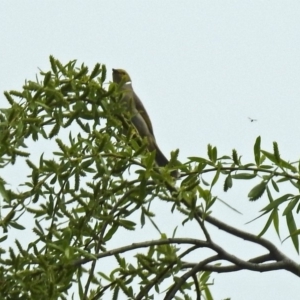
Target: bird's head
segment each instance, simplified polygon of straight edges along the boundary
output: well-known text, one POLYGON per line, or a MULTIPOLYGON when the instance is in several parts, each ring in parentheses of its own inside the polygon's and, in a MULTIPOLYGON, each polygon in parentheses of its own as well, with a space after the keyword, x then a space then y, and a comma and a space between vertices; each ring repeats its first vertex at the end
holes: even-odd
POLYGON ((124 83, 131 82, 131 79, 129 75, 125 70, 121 69, 112 69, 113 73, 112 71, 113 82, 118 83, 122 82, 124 83))

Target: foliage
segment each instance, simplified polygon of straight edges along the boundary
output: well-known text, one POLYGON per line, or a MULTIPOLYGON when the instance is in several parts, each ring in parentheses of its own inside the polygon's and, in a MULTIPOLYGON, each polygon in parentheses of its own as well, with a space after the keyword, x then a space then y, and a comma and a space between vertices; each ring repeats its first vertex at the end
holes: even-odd
POLYGON ((261 237, 272 226, 280 234, 278 207, 284 207, 283 213, 295 250, 299 252, 298 228, 294 218, 300 207, 299 181, 300 163, 291 163, 282 159, 276 142, 271 153, 261 149, 259 136, 254 144, 254 162, 244 164, 235 149, 230 156, 218 156, 216 147, 208 145, 208 158, 190 157, 188 163, 182 164, 177 161, 178 151, 173 152, 170 165, 159 169, 154 164, 154 154, 147 152, 147 142, 139 138, 121 104, 117 85, 112 83, 105 89, 106 71, 105 65, 96 64, 91 73, 85 65, 76 68, 76 60, 63 65, 56 59, 50 56, 51 71, 41 73, 42 80, 27 81, 22 91, 12 91, 3 93, 10 106, 0 110, 0 167, 4 170, 10 166, 18 167, 20 161, 25 160, 28 169, 20 171, 27 173, 29 179, 20 186, 21 191, 11 188, 11 179, 2 170, 0 180, 0 193, 2 197, 1 224, 3 234, 1 238, 0 295, 6 299, 69 299, 72 287, 76 286, 72 299, 100 299, 110 290, 114 299, 125 296, 130 299, 155 299, 155 295, 162 293, 165 299, 201 299, 213 299, 209 288, 212 283, 210 279, 211 272, 230 272, 245 269, 261 272, 280 269, 284 269, 299 276, 300 272, 298 265, 291 261, 270 242, 261 237), (250 201, 256 201, 264 195, 269 202, 262 208, 260 216, 268 215, 267 223, 257 236, 230 226, 212 217, 212 208, 218 197, 213 194, 213 188, 221 182, 225 192, 234 187, 237 180, 255 181, 248 195, 250 201), (192 221, 205 238, 176 237, 176 229, 171 237, 161 232, 155 220, 152 204, 153 200, 169 203, 170 212, 179 211, 182 217, 178 224, 192 221), (207 228, 209 223, 232 235, 264 247, 268 253, 246 261, 232 255, 213 241, 207 228), (134 231, 139 225, 143 226, 149 221, 159 233, 159 238, 113 248, 109 246, 121 230, 134 231), (5 243, 12 230, 19 230, 27 233, 33 231, 33 240, 25 245, 16 240, 15 248, 5 243), (38 157, 32 155, 35 145, 40 141, 49 141, 55 149, 49 158, 44 152, 38 157), (187 262, 188 254, 202 248, 210 248, 215 254, 194 263, 187 262), (108 257, 113 257, 118 265, 110 270, 101 269, 101 262, 108 257), (281 183, 289 183, 296 192, 280 194, 281 183), (181 170, 181 180, 176 183, 169 173, 176 168, 181 170), (202 176, 207 173, 213 174, 211 182, 206 182, 202 176), (34 227, 27 226, 28 215, 34 219, 34 227), (136 250, 134 264, 129 258, 132 250, 136 250), (222 266, 221 260, 228 262, 227 266, 222 266), (161 288, 167 282, 166 290, 161 288), (138 213, 139 223, 135 218, 138 213))

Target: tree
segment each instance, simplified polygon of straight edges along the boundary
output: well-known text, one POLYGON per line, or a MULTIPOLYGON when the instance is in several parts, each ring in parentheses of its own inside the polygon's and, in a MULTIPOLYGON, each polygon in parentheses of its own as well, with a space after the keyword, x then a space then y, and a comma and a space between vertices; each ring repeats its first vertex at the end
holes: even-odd
POLYGON ((191 157, 187 163, 181 164, 177 159, 178 151, 173 152, 169 166, 157 168, 154 162, 154 153, 147 152, 147 141, 140 138, 130 123, 130 119, 121 104, 117 85, 112 83, 105 90, 106 70, 105 65, 96 64, 91 73, 85 65, 76 68, 76 60, 63 65, 57 59, 50 57, 51 71, 41 72, 42 80, 27 81, 22 91, 4 92, 10 108, 2 108, 0 113, 1 149, 0 167, 5 171, 10 165, 18 168, 18 164, 25 160, 27 167, 19 171, 26 173, 28 178, 17 189, 13 188, 9 178, 4 171, 0 178, 0 192, 2 197, 1 226, 4 233, 1 238, 0 295, 6 299, 69 299, 70 295, 75 299, 102 299, 108 291, 112 291, 114 300, 123 297, 131 299, 155 299, 153 295, 161 292, 164 299, 213 299, 209 288, 211 272, 231 272, 245 270, 260 272, 275 270, 285 270, 299 276, 300 267, 263 236, 270 227, 280 234, 278 207, 285 206, 283 215, 286 219, 291 241, 298 253, 299 246, 297 226, 293 215, 299 211, 300 164, 287 162, 281 158, 276 142, 272 153, 261 149, 259 136, 254 144, 254 162, 244 164, 234 149, 231 155, 218 156, 217 148, 208 144, 208 157, 191 157), (264 207, 260 216, 268 215, 267 221, 259 234, 255 235, 231 226, 213 217, 213 207, 218 198, 212 193, 215 186, 223 184, 224 192, 233 187, 235 180, 255 180, 259 179, 249 193, 249 201, 255 201, 264 195, 268 202, 264 207), (235 256, 215 242, 208 227, 209 223, 228 234, 261 246, 264 250, 261 255, 246 260, 235 256), (152 208, 154 201, 162 201, 169 214, 179 212, 178 224, 193 223, 201 238, 177 237, 175 228, 170 236, 161 231, 152 208), (120 232, 133 231, 148 224, 152 225, 159 234, 157 239, 144 239, 139 242, 116 246, 120 232), (55 149, 48 158, 46 153, 33 156, 37 143, 49 141, 55 149), (14 246, 6 242, 16 230, 29 234, 30 242, 24 244, 17 239, 14 246), (196 262, 189 262, 189 255, 203 248, 211 249, 211 254, 196 262), (280 183, 287 183, 297 190, 293 193, 280 193, 280 183), (181 170, 181 178, 176 183, 170 174, 174 168, 181 170), (103 268, 103 261, 111 256, 117 264, 103 268), (203 174, 213 174, 210 182, 204 181, 203 174), (31 228, 29 220, 30 216, 35 221, 31 228), (281 194, 274 199, 274 192, 281 194))

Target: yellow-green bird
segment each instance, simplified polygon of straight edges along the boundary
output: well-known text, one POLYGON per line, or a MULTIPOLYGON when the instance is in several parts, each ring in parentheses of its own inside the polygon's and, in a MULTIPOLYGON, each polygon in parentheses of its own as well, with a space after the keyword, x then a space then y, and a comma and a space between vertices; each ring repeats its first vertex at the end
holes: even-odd
MULTIPOLYGON (((118 84, 122 84, 121 89, 123 93, 123 100, 125 100, 132 115, 131 121, 135 127, 142 138, 147 137, 148 143, 148 148, 150 152, 156 150, 156 155, 155 159, 158 166, 166 166, 169 162, 167 158, 166 158, 159 148, 156 142, 151 121, 147 112, 143 104, 139 98, 134 91, 131 83, 131 79, 129 75, 125 70, 121 69, 113 69, 112 77, 114 82, 118 84)), ((178 177, 177 171, 174 171, 170 174, 174 177, 178 177)))

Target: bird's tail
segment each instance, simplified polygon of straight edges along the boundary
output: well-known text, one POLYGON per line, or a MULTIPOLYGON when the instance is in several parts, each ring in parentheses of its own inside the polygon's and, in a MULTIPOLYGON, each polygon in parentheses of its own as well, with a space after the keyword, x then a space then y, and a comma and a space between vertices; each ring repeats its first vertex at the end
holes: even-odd
POLYGON ((162 166, 162 167, 167 165, 169 162, 169 161, 164 155, 160 149, 159 149, 157 145, 156 145, 155 149, 156 151, 156 155, 155 159, 158 166, 162 166))
MULTIPOLYGON (((152 150, 156 150, 156 155, 155 160, 158 166, 164 167, 165 166, 169 163, 169 161, 164 155, 157 145, 155 142, 155 149, 152 150)), ((171 172, 172 177, 177 178, 178 178, 179 175, 177 170, 175 170, 171 172)))

